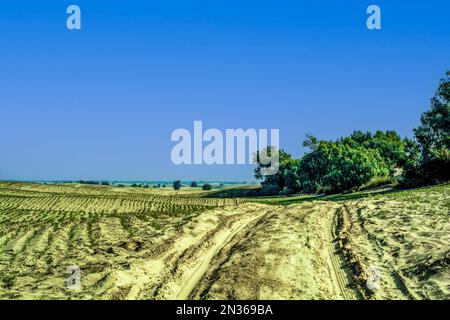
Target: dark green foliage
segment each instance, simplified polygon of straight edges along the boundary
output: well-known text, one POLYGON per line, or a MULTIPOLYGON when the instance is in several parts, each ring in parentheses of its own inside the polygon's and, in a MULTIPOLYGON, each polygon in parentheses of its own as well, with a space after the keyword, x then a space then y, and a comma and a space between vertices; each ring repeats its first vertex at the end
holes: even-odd
POLYGON ((203 196, 209 198, 243 198, 256 197, 260 196, 273 195, 270 193, 263 193, 263 189, 256 186, 240 186, 236 187, 232 187, 220 189, 217 189, 217 191, 211 192, 203 196))
MULTIPOLYGON (((292 156, 283 150, 279 150, 274 147, 270 146, 261 151, 266 154, 267 154, 268 157, 271 157, 273 152, 279 153, 278 154, 278 164, 280 166, 285 162, 291 160, 292 160, 292 156)), ((255 170, 255 178, 259 180, 263 180, 266 177, 270 177, 268 176, 264 176, 262 173, 262 168, 269 167, 270 165, 274 166, 277 165, 272 163, 268 165, 262 164, 260 160, 260 155, 259 150, 256 154, 256 158, 255 161, 257 165, 257 166, 255 170)), ((284 182, 280 180, 278 183, 280 186, 284 186, 284 182)), ((278 177, 274 177, 272 178, 277 179, 281 177, 279 176, 278 177)), ((273 175, 276 176, 278 175, 273 175)))
POLYGON ((308 154, 300 160, 300 173, 301 189, 307 193, 312 193, 316 192, 320 189, 328 190, 330 192, 340 192, 350 190, 363 185, 376 176, 388 175, 388 170, 384 161, 377 150, 373 149, 368 149, 361 146, 352 146, 346 143, 321 141, 315 150, 308 154))
POLYGON ((265 180, 262 184, 261 191, 260 189, 259 195, 264 196, 276 195, 277 194, 282 190, 277 183, 272 182, 274 181, 265 182, 265 180))
POLYGON ((369 149, 362 147, 353 147, 339 143, 330 143, 323 146, 319 147, 318 151, 324 159, 326 172, 320 181, 320 185, 329 187, 331 192, 340 192, 349 190, 361 186, 377 176, 388 175, 388 170, 382 158, 377 150, 373 149, 369 149))
POLYGON ((385 146, 390 144, 386 141, 393 140, 403 147, 401 140, 395 133, 385 133, 379 132, 374 136, 368 133, 355 132, 351 137, 339 140, 335 142, 321 141, 309 135, 303 145, 311 148, 311 152, 306 154, 299 160, 292 159, 291 155, 280 149, 279 169, 277 174, 263 177, 260 173, 261 164, 255 171, 255 177, 262 179, 262 194, 276 194, 284 190, 288 193, 302 192, 313 193, 323 190, 330 192, 341 192, 362 186, 376 176, 383 176, 389 174, 388 166, 377 148, 363 147, 364 144, 380 145, 385 146))
MULTIPOLYGON (((255 170, 255 177, 260 180, 262 180, 262 192, 265 194, 275 194, 281 191, 286 187, 293 187, 292 191, 296 191, 299 189, 294 187, 296 178, 292 175, 297 171, 292 168, 296 165, 296 161, 292 159, 292 156, 283 150, 276 150, 272 147, 269 147, 263 151, 266 152, 269 157, 272 155, 272 152, 278 152, 279 159, 278 160, 278 172, 273 175, 262 176, 261 169, 266 166, 260 162, 259 152, 257 153, 256 160, 257 166, 255 170)), ((274 166, 273 162, 271 165, 274 166)))
POLYGON ((309 148, 309 149, 314 151, 315 150, 318 148, 319 144, 320 141, 314 136, 310 134, 308 134, 307 133, 306 138, 303 143, 303 146, 309 148))
POLYGON ((194 182, 191 182, 190 187, 194 188, 198 187, 198 183, 196 181, 192 181, 194 182))
POLYGON ((320 187, 321 183, 321 179, 326 173, 326 159, 322 156, 320 152, 313 151, 305 155, 299 162, 299 170, 300 188, 303 192, 308 193, 313 193, 317 191, 320 187))
POLYGON ((391 176, 395 173, 396 168, 400 168, 403 167, 406 161, 405 154, 405 150, 406 140, 401 139, 399 135, 394 131, 377 131, 373 136, 371 132, 354 131, 349 137, 343 138, 340 141, 353 147, 363 147, 367 149, 377 150, 384 161, 389 167, 391 176))
POLYGON ((288 193, 292 193, 297 192, 301 190, 301 182, 300 173, 299 160, 292 159, 287 161, 286 161, 282 164, 281 171, 285 181, 285 185, 287 189, 288 193))
POLYGON ((212 190, 212 185, 207 183, 205 184, 203 184, 202 189, 203 190, 207 191, 212 190))
POLYGON ((81 180, 77 182, 80 184, 95 185, 99 185, 100 183, 96 181, 88 180, 89 181, 81 180))
POLYGON ((173 186, 174 190, 178 190, 180 189, 182 185, 180 180, 176 180, 178 181, 174 181, 173 186))
MULTIPOLYGON (((257 167, 255 171, 255 178, 262 180, 260 193, 266 195, 284 192, 289 193, 302 192, 307 193, 328 192, 332 193, 353 190, 365 185, 365 187, 388 183, 398 183, 400 172, 404 172, 403 180, 409 185, 420 185, 433 183, 446 182, 450 181, 450 70, 445 79, 442 79, 436 94, 431 101, 431 109, 423 114, 421 118, 421 125, 414 130, 415 140, 403 139, 394 131, 376 131, 374 135, 370 132, 355 131, 349 136, 333 141, 322 141, 311 135, 307 135, 303 145, 311 150, 298 160, 292 159, 291 155, 280 149, 279 154, 279 170, 275 175, 263 176, 260 170, 265 167, 260 162, 257 154, 257 167)), ((266 152, 270 155, 274 150, 270 147, 266 152)))
POLYGON ((415 186, 433 183, 446 182, 450 180, 450 70, 441 81, 437 91, 431 102, 431 106, 430 110, 423 113, 421 117, 421 125, 417 128, 414 131, 417 144, 410 147, 409 151, 413 154, 405 168, 405 176, 406 184, 415 186))

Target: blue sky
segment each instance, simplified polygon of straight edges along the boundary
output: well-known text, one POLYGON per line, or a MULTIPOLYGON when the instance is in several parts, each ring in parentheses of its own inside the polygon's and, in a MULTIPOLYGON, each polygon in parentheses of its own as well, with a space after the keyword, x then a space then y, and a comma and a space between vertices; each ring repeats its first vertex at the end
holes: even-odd
POLYGON ((411 135, 445 71, 450 69, 450 2, 446 0, 424 1, 279 1, 170 1, 108 1, 2 1, 0 5, 0 179, 157 179, 248 180, 253 177, 250 166, 176 166, 171 163, 170 152, 174 144, 170 140, 171 131, 177 128, 192 128, 194 120, 202 120, 206 128, 279 128, 282 147, 297 157, 304 153, 301 144, 306 132, 324 139, 332 139, 359 130, 394 129, 403 136, 411 135), (69 4, 78 4, 82 11, 82 31, 70 31, 65 28, 66 9, 69 4), (382 30, 372 32, 366 28, 366 8, 373 3, 382 8, 382 30))

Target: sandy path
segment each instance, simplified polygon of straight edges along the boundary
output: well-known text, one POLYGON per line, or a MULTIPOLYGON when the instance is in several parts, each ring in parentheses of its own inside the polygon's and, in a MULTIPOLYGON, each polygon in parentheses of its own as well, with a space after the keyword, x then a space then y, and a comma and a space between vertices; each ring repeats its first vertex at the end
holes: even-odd
MULTIPOLYGON (((349 272, 345 269, 343 257, 339 254, 338 233, 338 220, 337 211, 332 211, 329 215, 327 228, 324 235, 328 245, 327 246, 330 276, 334 286, 334 290, 340 299, 347 300, 352 300, 356 299, 355 293, 351 290, 349 286, 351 282, 349 272)), ((343 207, 342 210, 346 210, 343 207)))
POLYGON ((159 244, 151 246, 139 253, 143 259, 137 259, 129 268, 116 270, 108 274, 106 284, 102 286, 107 296, 122 299, 175 299, 182 300, 191 299, 197 287, 203 283, 205 274, 209 272, 219 252, 245 230, 265 215, 270 207, 258 204, 243 205, 220 208, 213 210, 198 216, 188 223, 184 225, 182 229, 174 229, 166 234, 163 239, 159 239, 159 244))
POLYGON ((255 220, 229 240, 208 263, 208 267, 203 272, 204 276, 192 290, 189 298, 200 299, 353 299, 360 297, 349 284, 353 279, 341 256, 337 235, 339 231, 336 210, 342 206, 326 203, 311 204, 269 208, 268 213, 255 220))
POLYGON ((216 242, 204 255, 203 259, 199 261, 198 265, 194 269, 192 273, 188 276, 182 285, 176 297, 177 300, 185 300, 190 298, 192 293, 195 289, 207 271, 210 269, 212 261, 219 251, 225 246, 241 231, 248 225, 260 218, 264 215, 262 214, 250 219, 245 219, 238 224, 227 230, 217 238, 216 242))

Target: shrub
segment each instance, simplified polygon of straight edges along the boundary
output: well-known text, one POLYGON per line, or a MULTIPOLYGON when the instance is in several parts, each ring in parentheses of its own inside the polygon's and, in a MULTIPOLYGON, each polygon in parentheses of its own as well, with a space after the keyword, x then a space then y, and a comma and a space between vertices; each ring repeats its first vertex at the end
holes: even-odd
POLYGON ((339 142, 328 142, 322 141, 315 151, 307 155, 301 160, 300 169, 300 179, 303 192, 312 193, 317 192, 319 188, 328 190, 331 192, 338 192, 347 191, 359 187, 368 182, 376 176, 388 174, 388 168, 377 150, 369 149, 362 147, 351 147, 350 145, 339 142))
POLYGON ((328 162, 327 172, 322 179, 322 185, 330 186, 332 192, 340 192, 349 190, 361 186, 369 181, 377 175, 386 175, 388 171, 378 151, 361 147, 353 148, 349 146, 340 144, 332 144, 330 148, 325 152, 328 162))
POLYGON ((269 147, 264 151, 270 156, 273 151, 278 152, 279 159, 277 173, 273 175, 261 175, 262 169, 263 168, 268 166, 263 164, 259 161, 259 152, 256 157, 257 166, 255 170, 255 179, 261 180, 262 190, 260 191, 266 195, 274 195, 281 191, 286 187, 293 192, 299 190, 299 182, 297 174, 298 164, 297 160, 293 160, 290 154, 287 153, 283 150, 277 150, 273 147, 269 147))
POLYGON ((263 184, 260 190, 259 195, 264 196, 276 195, 277 194, 282 190, 277 184, 263 184))
POLYGON ((405 152, 406 139, 401 139, 399 135, 394 131, 376 131, 375 135, 370 132, 354 131, 350 136, 339 140, 340 141, 353 147, 357 147, 360 146, 369 149, 377 150, 385 163, 389 166, 391 176, 396 172, 396 168, 403 167, 406 161, 405 152))
POLYGON ((313 193, 317 192, 320 187, 321 182, 321 178, 326 174, 326 169, 327 161, 320 152, 318 152, 317 150, 305 155, 299 162, 299 173, 300 187, 303 192, 308 193, 313 193))
POLYGON ((182 185, 180 180, 176 180, 173 184, 173 186, 174 190, 178 190, 180 189, 182 185))
POLYGON ((212 185, 207 183, 205 184, 203 184, 202 189, 203 190, 207 191, 212 190, 212 185))

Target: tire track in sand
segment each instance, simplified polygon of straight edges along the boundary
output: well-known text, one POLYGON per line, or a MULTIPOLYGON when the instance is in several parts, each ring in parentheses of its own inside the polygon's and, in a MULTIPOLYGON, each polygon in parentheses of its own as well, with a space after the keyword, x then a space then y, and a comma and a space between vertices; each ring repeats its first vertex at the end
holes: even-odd
POLYGON ((210 266, 212 261, 219 251, 224 247, 240 232, 247 226, 251 223, 257 220, 262 218, 266 212, 265 212, 250 219, 247 219, 241 223, 233 227, 226 232, 218 237, 215 245, 210 248, 204 256, 204 257, 182 284, 175 299, 178 300, 185 300, 190 299, 192 293, 198 285, 204 276, 207 272, 210 266))
POLYGON ((338 294, 340 299, 347 300, 353 300, 357 298, 354 290, 350 289, 350 276, 346 270, 343 257, 341 255, 338 240, 339 231, 338 228, 338 210, 337 210, 330 214, 328 225, 325 232, 325 238, 327 243, 327 247, 329 264, 329 270, 332 282, 334 284, 335 290, 334 291, 338 294))

